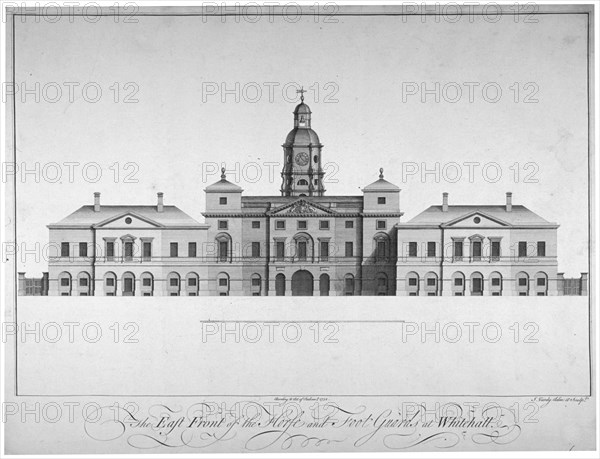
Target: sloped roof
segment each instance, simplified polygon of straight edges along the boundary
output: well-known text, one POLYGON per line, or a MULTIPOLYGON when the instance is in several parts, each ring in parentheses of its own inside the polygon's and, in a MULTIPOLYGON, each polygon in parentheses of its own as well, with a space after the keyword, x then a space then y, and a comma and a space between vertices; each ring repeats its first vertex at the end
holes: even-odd
POLYGON ((435 205, 428 208, 403 225, 422 224, 428 225, 431 224, 438 225, 456 220, 468 215, 479 211, 483 214, 502 221, 512 225, 556 225, 556 223, 550 222, 522 205, 512 205, 512 210, 507 213, 505 205, 449 205, 447 212, 442 212, 442 205, 435 205))
POLYGON ((244 190, 239 186, 230 182, 224 178, 215 183, 205 188, 204 192, 241 192, 244 190))
POLYGON ((88 227, 122 215, 129 214, 153 221, 165 227, 194 226, 204 226, 184 212, 175 206, 163 206, 163 212, 157 212, 157 205, 102 205, 99 212, 94 212, 94 205, 85 205, 58 222, 48 226, 84 226, 88 227))
POLYGON ((393 184, 382 178, 381 178, 376 181, 363 188, 363 191, 400 191, 399 187, 393 184))

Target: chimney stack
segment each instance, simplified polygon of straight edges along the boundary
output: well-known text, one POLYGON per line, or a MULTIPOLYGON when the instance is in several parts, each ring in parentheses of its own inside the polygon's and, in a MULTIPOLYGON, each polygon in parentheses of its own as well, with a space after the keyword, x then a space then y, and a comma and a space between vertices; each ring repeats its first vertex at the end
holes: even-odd
POLYGON ((94 212, 99 212, 100 210, 100 192, 95 192, 94 195, 94 212))
POLYGON ((164 196, 163 192, 158 192, 157 195, 158 200, 157 201, 157 212, 163 212, 163 196, 164 196))
POLYGON ((448 194, 449 193, 445 192, 443 194, 443 205, 442 210, 443 212, 447 212, 448 210, 448 194))
POLYGON ((512 210, 512 192, 507 192, 506 195, 506 210, 507 212, 511 212, 512 210))

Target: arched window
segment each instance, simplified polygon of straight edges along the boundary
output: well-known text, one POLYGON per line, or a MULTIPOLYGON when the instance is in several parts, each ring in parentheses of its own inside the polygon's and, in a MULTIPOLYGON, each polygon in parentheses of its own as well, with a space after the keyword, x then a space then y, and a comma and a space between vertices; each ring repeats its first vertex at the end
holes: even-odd
POLYGON ((262 280, 260 274, 256 273, 253 273, 251 277, 251 291, 252 296, 261 296, 262 280))
POLYGON ((484 289, 484 284, 483 275, 478 272, 473 272, 470 277, 471 291, 471 296, 482 296, 484 289))
POLYGON ((344 295, 347 296, 352 296, 354 295, 355 287, 355 280, 353 275, 349 273, 345 275, 344 280, 344 295))
POLYGON ((308 234, 303 232, 304 233, 298 233, 294 236, 295 250, 295 258, 300 261, 313 260, 314 252, 314 246, 312 237, 308 234))
POLYGON ((280 273, 276 275, 275 280, 275 284, 276 296, 285 296, 286 284, 286 279, 284 274, 280 273))
POLYGON ((425 276, 425 282, 424 289, 427 296, 438 296, 438 277, 436 273, 432 272, 428 272, 425 276))
POLYGON ((142 296, 153 296, 154 284, 154 276, 149 272, 145 272, 140 275, 141 284, 140 288, 142 296))
POLYGON ((529 275, 524 272, 519 272, 515 277, 517 296, 529 296, 529 275))
POLYGON ((330 278, 328 274, 324 273, 320 275, 319 280, 319 284, 320 296, 329 296, 330 286, 330 278))
POLYGON ((406 277, 406 285, 405 289, 409 296, 419 296, 420 281, 419 276, 416 272, 409 272, 406 277))
POLYGON ((122 276, 122 296, 135 296, 135 275, 130 272, 125 272, 122 276))
POLYGON ((388 234, 381 232, 374 234, 373 240, 374 248, 374 253, 376 261, 385 262, 391 256, 390 251, 390 239, 388 234))
POLYGON ((232 262, 232 249, 231 236, 227 233, 218 233, 215 238, 217 250, 217 261, 224 262, 232 262))
POLYGON ((453 274, 451 280, 451 288, 453 296, 464 296, 465 286, 465 276, 462 272, 458 271, 453 274))
POLYGON ((535 291, 537 296, 547 296, 548 292, 548 277, 546 273, 541 271, 536 273, 534 279, 534 285, 535 291))
POLYGON ((193 272, 189 272, 186 276, 186 283, 185 287, 187 296, 198 296, 199 286, 199 277, 197 273, 193 272))
POLYGON ((70 296, 72 287, 72 278, 69 272, 61 272, 58 277, 58 288, 60 296, 70 296))
POLYGON ((78 284, 78 288, 77 288, 79 296, 87 296, 91 295, 92 288, 91 283, 91 277, 89 273, 83 271, 78 274, 77 278, 78 284))
POLYGON ((297 185, 300 186, 307 186, 308 184, 307 180, 303 179, 299 179, 301 180, 298 180, 297 185))
POLYGON ((490 291, 492 296, 502 296, 503 282, 502 275, 498 272, 492 272, 489 277, 489 282, 488 287, 490 291))
POLYGON ((376 285, 376 294, 379 296, 386 296, 388 293, 388 277, 385 273, 381 272, 377 274, 375 279, 376 285))
POLYGON ((228 274, 224 272, 222 272, 217 275, 217 294, 220 296, 227 296, 229 295, 230 287, 230 278, 228 274))
POLYGON ((116 296, 117 288, 117 277, 115 273, 111 272, 107 272, 104 276, 104 294, 107 296, 116 296))
POLYGON ((181 280, 180 275, 176 272, 170 272, 167 276, 167 292, 168 296, 179 296, 181 288, 181 280))

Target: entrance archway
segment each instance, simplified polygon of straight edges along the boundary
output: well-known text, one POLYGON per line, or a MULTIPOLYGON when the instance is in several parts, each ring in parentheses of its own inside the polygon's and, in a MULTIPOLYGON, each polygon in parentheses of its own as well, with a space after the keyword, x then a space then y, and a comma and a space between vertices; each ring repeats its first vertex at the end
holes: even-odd
POLYGON ((313 275, 308 271, 304 270, 300 270, 293 274, 292 279, 292 296, 313 296, 313 275))

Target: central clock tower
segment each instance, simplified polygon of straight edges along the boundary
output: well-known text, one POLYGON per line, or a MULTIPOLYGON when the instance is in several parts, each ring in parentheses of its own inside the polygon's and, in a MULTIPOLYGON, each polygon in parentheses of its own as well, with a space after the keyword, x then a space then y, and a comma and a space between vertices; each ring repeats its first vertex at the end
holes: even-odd
POLYGON ((285 142, 282 146, 284 155, 283 169, 281 174, 282 178, 281 196, 323 196, 325 191, 323 184, 324 172, 322 168, 321 155, 322 145, 317 134, 311 127, 311 110, 304 102, 303 89, 299 91, 301 95, 301 103, 294 109, 294 127, 287 137, 285 142))

